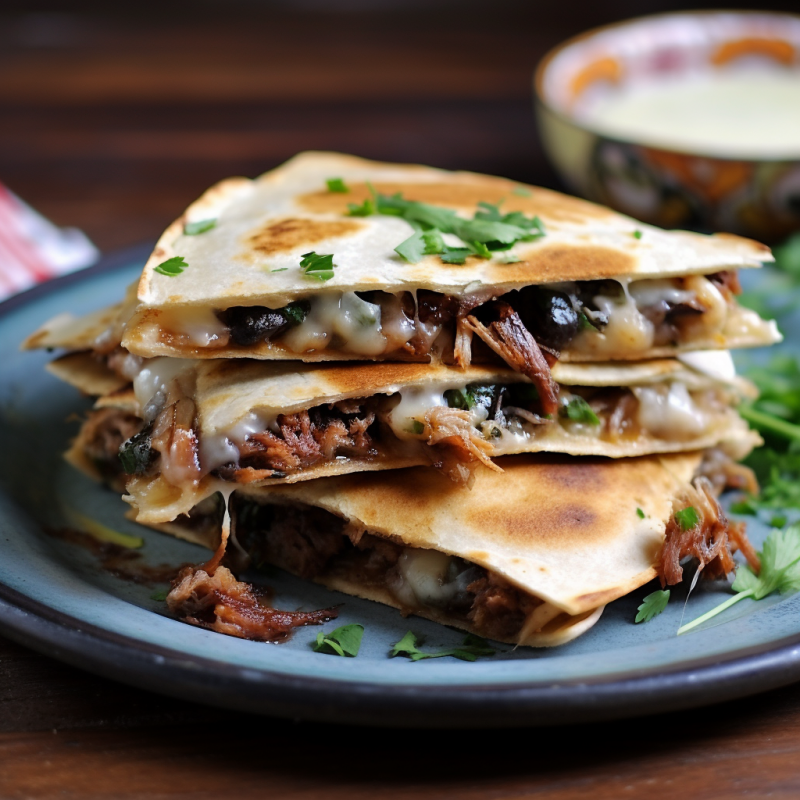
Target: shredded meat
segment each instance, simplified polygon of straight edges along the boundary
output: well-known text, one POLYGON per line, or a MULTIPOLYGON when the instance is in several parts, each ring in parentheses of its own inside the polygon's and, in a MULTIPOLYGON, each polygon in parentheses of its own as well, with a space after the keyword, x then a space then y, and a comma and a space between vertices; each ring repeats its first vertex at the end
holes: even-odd
POLYGON ((275 472, 285 474, 307 468, 321 461, 331 461, 340 455, 364 458, 377 454, 369 430, 375 419, 375 413, 359 407, 357 412, 349 411, 349 404, 347 414, 356 414, 351 420, 328 416, 318 409, 278 417, 280 436, 268 430, 251 435, 240 449, 240 468, 233 471, 234 480, 245 483, 271 476, 276 477, 275 472))
POLYGON ((301 626, 321 624, 337 617, 338 611, 332 608, 311 612, 291 612, 278 610, 269 606, 256 593, 251 585, 237 580, 227 567, 218 566, 211 574, 200 568, 188 566, 179 573, 167 598, 167 604, 171 611, 189 623, 232 636, 260 641, 275 641, 287 638, 292 629, 301 626))
POLYGON ((720 494, 726 488, 737 489, 755 495, 759 493, 759 485, 754 473, 749 467, 737 462, 723 450, 719 448, 711 448, 704 453, 699 473, 709 479, 716 494, 720 494))
POLYGON ((115 408, 101 408, 91 412, 81 428, 80 439, 84 452, 98 468, 105 478, 121 474, 122 470, 118 456, 121 445, 139 431, 142 425, 141 419, 134 415, 115 408))
POLYGON ((156 418, 151 439, 151 448, 161 454, 160 467, 161 473, 166 480, 174 485, 181 485, 186 482, 199 481, 202 474, 200 465, 197 435, 194 428, 195 424, 196 408, 194 401, 184 395, 178 381, 171 382, 168 392, 165 407, 156 418))
POLYGON ((699 562, 698 570, 702 570, 704 577, 712 579, 722 578, 734 570, 735 566, 732 556, 732 550, 741 549, 749 561, 754 552, 746 536, 744 523, 729 522, 717 501, 712 485, 707 478, 699 477, 686 490, 683 497, 674 506, 675 511, 691 506, 698 515, 698 523, 687 530, 683 530, 681 525, 674 515, 667 524, 665 540, 657 569, 662 586, 677 584, 683 579, 682 559, 691 556, 699 562))
POLYGON ((706 276, 721 292, 728 301, 732 300, 734 295, 741 295, 742 289, 737 271, 730 270, 728 271, 723 271, 706 276))
POLYGON ((430 446, 445 445, 455 456, 457 464, 447 468, 449 460, 441 462, 451 478, 459 482, 467 482, 471 475, 470 463, 476 467, 478 462, 499 473, 503 470, 491 461, 488 454, 491 449, 491 445, 472 424, 467 411, 441 406, 427 410, 425 417, 425 431, 430 446))
POLYGON ((465 318, 458 318, 456 325, 455 340, 453 354, 453 362, 463 369, 470 365, 472 356, 472 330, 465 318))
POLYGON ((519 315, 508 303, 497 301, 484 307, 497 318, 487 326, 474 315, 467 316, 467 322, 475 333, 515 370, 531 379, 537 389, 544 414, 555 414, 558 409, 558 387, 552 377, 549 364, 539 345, 521 321, 519 315))
POLYGON ((467 617, 479 629, 486 635, 492 638, 509 639, 518 634, 528 616, 541 601, 519 590, 495 573, 486 572, 483 576, 468 585, 467 590, 475 595, 467 617))

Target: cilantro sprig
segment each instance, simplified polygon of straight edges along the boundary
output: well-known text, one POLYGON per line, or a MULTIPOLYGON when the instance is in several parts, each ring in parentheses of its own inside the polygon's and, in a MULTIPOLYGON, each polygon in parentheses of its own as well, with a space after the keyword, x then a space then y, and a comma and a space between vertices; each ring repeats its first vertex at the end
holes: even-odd
MULTIPOLYGON (((469 256, 490 259, 496 252, 508 250, 518 242, 535 241, 545 235, 544 225, 538 217, 527 217, 523 212, 517 211, 503 214, 500 209, 501 203, 480 202, 472 219, 461 218, 454 210, 422 202, 406 200, 400 192, 391 196, 381 195, 368 183, 371 194, 362 204, 348 204, 349 216, 367 216, 374 214, 401 217, 413 227, 414 233, 394 249, 407 263, 417 263, 426 255, 438 255, 443 263, 463 264, 469 256), (443 238, 444 234, 453 235, 461 241, 461 245, 449 245, 443 238)), ((511 263, 520 259, 506 256, 503 263, 511 263)))
POLYGON ((602 422, 586 400, 579 395, 575 395, 560 407, 559 411, 559 415, 572 421, 579 422, 596 426, 602 422))
POLYGON ((213 218, 193 222, 189 222, 184 225, 184 234, 188 236, 198 235, 206 232, 212 229, 216 226, 217 220, 213 218))
POLYGON ((333 254, 318 254, 313 251, 302 255, 300 266, 307 277, 313 278, 322 281, 330 280, 334 275, 334 271, 333 254))
POLYGON ((341 177, 334 177, 326 180, 326 184, 329 192, 336 193, 346 193, 350 191, 341 177))
POLYGON ((160 274, 172 277, 179 275, 189 266, 184 257, 180 256, 175 256, 163 262, 155 267, 154 271, 160 274))
POLYGON ((646 596, 638 607, 638 612, 635 618, 635 623, 648 622, 656 616, 663 612, 669 601, 671 593, 669 589, 664 590, 658 590, 646 596))
POLYGON ((413 662, 430 658, 453 657, 461 660, 473 662, 480 656, 493 656, 496 651, 491 648, 484 639, 469 633, 460 647, 451 648, 435 652, 426 652, 419 650, 418 645, 419 639, 412 631, 408 631, 391 649, 390 658, 400 655, 408 657, 413 662))
POLYGON ((314 651, 344 657, 356 657, 360 649, 364 631, 364 627, 359 624, 349 624, 335 629, 329 633, 320 632, 312 646, 314 651))
POLYGON ((732 588, 736 594, 729 599, 703 615, 679 628, 678 635, 685 633, 718 615, 740 601, 749 597, 755 600, 760 600, 775 592, 786 595, 800 591, 800 524, 795 524, 783 530, 775 530, 769 534, 760 553, 761 567, 758 576, 746 565, 739 565, 732 588))

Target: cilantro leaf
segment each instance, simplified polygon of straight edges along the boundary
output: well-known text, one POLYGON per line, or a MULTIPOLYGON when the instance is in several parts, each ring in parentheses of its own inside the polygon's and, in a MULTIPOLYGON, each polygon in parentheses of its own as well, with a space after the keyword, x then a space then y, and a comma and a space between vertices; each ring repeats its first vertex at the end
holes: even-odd
POLYGON ((346 193, 350 191, 341 177, 334 177, 326 180, 328 191, 334 193, 346 193))
POLYGON ((663 612, 667 605, 670 598, 670 589, 658 590, 646 596, 638 608, 638 612, 635 618, 635 623, 648 622, 656 616, 663 612))
POLYGON ((360 649, 364 630, 363 626, 359 624, 349 624, 338 628, 327 634, 322 632, 318 633, 316 640, 312 646, 314 651, 346 657, 356 657, 360 649))
POLYGON ((454 657, 462 660, 474 662, 480 656, 493 656, 496 651, 491 648, 484 639, 468 633, 460 647, 447 649, 432 653, 424 652, 418 649, 418 637, 410 630, 393 647, 390 653, 390 657, 401 655, 408 657, 413 662, 429 658, 454 657))
POLYGON ((559 408, 559 415, 573 421, 589 424, 594 426, 602 424, 600 419, 585 399, 578 395, 575 395, 559 408))
POLYGON ((366 198, 361 204, 349 203, 347 215, 359 217, 364 217, 372 215, 376 213, 376 209, 374 201, 372 198, 366 198))
POLYGON ((403 258, 406 262, 414 264, 421 260, 425 252, 425 243, 422 231, 416 231, 412 236, 402 242, 395 248, 395 252, 403 258))
POLYGON ((644 511, 639 507, 637 507, 636 512, 637 516, 641 519, 644 519, 646 516, 644 511))
POLYGON ((330 280, 334 275, 333 254, 321 255, 312 251, 302 255, 300 266, 303 270, 306 276, 322 281, 330 280))
POLYGON ((199 235, 212 229, 216 226, 217 220, 215 219, 207 219, 199 221, 187 223, 184 226, 184 234, 188 236, 199 235))
POLYGON ((419 420, 413 419, 407 431, 415 435, 421 435, 424 431, 425 425, 419 420))
POLYGON ((155 267, 154 271, 160 274, 168 276, 176 276, 181 274, 188 266, 188 265, 183 256, 175 256, 163 262, 155 267))
POLYGON ((689 506, 674 513, 674 517, 679 524, 682 531, 687 531, 695 527, 699 521, 699 517, 696 510, 693 506, 689 506))
POLYGON ((158 454, 151 447, 151 437, 149 426, 125 441, 120 447, 118 457, 125 473, 129 475, 145 473, 158 454))
POLYGON ((769 534, 760 553, 761 568, 757 577, 746 565, 739 566, 732 588, 737 593, 718 606, 689 623, 678 629, 678 636, 707 621, 746 597, 760 600, 777 591, 782 594, 790 594, 800 591, 800 524, 794 524, 782 531, 774 530, 769 534))
POLYGON ((460 248, 445 246, 440 255, 441 261, 447 264, 454 264, 463 265, 468 257, 474 253, 470 248, 460 248))
POLYGON ((151 599, 155 601, 165 601, 169 592, 166 590, 162 590, 155 592, 151 595, 151 599))
POLYGON ((632 232, 633 239, 634 238, 641 241, 643 234, 642 230, 637 229, 632 232))

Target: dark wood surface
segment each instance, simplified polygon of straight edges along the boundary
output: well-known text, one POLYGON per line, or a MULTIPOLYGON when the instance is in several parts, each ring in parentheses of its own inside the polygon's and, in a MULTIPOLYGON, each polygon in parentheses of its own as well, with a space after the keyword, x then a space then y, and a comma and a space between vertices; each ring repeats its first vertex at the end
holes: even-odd
MULTIPOLYGON (((39 4, 18 0, 0 9, 0 180, 59 224, 81 227, 105 251, 152 239, 210 183, 233 174, 256 175, 303 149, 335 149, 371 157, 485 171, 558 187, 537 140, 530 97, 531 68, 549 47, 584 28, 651 10, 668 10, 668 3, 549 4, 547 9, 528 2, 330 3, 139 3, 123 12, 99 3, 39 4)), ((348 797, 581 798, 658 797, 705 798, 800 796, 800 685, 726 705, 661 717, 552 730, 472 732, 375 731, 248 717, 145 693, 78 671, 0 638, 0 797, 348 797)))

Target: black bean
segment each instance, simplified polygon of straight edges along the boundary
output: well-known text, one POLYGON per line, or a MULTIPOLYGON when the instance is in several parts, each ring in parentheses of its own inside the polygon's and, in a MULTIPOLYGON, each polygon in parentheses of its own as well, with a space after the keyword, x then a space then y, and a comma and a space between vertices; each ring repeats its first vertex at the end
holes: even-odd
POLYGON ((240 346, 249 346, 261 341, 268 340, 289 328, 290 322, 281 311, 257 306, 252 307, 232 307, 220 313, 220 319, 229 327, 231 339, 240 346))

